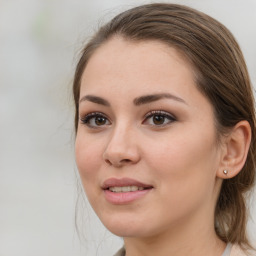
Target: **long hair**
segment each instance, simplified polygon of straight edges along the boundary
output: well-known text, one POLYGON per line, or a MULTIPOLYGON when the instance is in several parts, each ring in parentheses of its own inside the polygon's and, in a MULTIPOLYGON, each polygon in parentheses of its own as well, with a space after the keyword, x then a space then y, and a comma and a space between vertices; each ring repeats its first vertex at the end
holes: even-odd
POLYGON ((237 243, 244 248, 251 248, 246 232, 247 215, 246 202, 246 192, 253 188, 255 177, 256 142, 255 131, 255 110, 252 89, 246 65, 240 47, 229 30, 219 22, 205 14, 191 8, 182 5, 157 3, 145 5, 133 8, 118 15, 100 29, 84 48, 76 69, 73 86, 73 92, 76 110, 75 117, 75 125, 76 131, 78 124, 78 109, 81 77, 90 58, 97 49, 108 40, 117 35, 129 40, 136 41, 157 40, 177 49, 184 54, 194 67, 196 83, 199 89, 208 99, 214 108, 217 134, 222 135, 229 129, 233 127, 241 120, 247 120, 251 126, 252 138, 246 162, 240 173, 232 179, 224 180, 215 208, 215 226, 216 234, 225 242, 237 243))

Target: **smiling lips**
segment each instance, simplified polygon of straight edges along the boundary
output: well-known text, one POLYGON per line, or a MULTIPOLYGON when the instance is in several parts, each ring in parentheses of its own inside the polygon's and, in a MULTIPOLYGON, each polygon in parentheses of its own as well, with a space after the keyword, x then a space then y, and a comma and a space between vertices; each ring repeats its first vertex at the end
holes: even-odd
POLYGON ((131 192, 144 190, 144 188, 143 187, 133 186, 124 186, 120 187, 114 186, 116 187, 109 187, 109 190, 116 193, 125 192, 131 192))
POLYGON ((104 190, 104 194, 107 201, 113 204, 127 204, 145 195, 153 189, 152 185, 145 184, 135 180, 129 178, 115 179, 117 178, 113 178, 106 180, 103 184, 102 189, 104 190))

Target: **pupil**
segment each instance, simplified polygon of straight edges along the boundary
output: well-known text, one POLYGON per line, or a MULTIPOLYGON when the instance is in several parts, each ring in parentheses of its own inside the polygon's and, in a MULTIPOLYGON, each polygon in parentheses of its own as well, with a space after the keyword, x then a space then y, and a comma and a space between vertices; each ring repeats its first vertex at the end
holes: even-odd
POLYGON ((95 121, 96 125, 100 125, 98 126, 103 125, 106 123, 106 119, 103 117, 96 117, 95 121))
POLYGON ((164 123, 164 121, 165 117, 160 115, 156 115, 153 117, 153 121, 155 125, 156 124, 159 125, 164 123))

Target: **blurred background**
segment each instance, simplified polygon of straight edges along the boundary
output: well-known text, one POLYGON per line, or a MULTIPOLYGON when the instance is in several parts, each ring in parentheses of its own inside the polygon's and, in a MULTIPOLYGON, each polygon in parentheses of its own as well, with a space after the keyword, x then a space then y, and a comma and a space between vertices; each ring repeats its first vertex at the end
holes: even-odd
MULTIPOLYGON (((111 0, 90 0, 0 0, 0 256, 75 256, 112 255, 122 244, 122 240, 107 232, 95 216, 88 204, 80 205, 79 225, 83 230, 80 241, 75 229, 75 212, 77 195, 77 173, 74 157, 73 107, 71 89, 72 79, 79 52, 87 39, 99 26, 119 12, 139 4, 148 3, 153 1, 111 0)), ((198 9, 214 17, 226 25, 233 33, 237 39, 244 53, 253 84, 256 85, 256 0, 180 0, 167 2, 185 4, 198 9)), ((248 224, 252 239, 256 240, 256 210, 255 199, 251 199, 251 214, 253 219, 248 224)))

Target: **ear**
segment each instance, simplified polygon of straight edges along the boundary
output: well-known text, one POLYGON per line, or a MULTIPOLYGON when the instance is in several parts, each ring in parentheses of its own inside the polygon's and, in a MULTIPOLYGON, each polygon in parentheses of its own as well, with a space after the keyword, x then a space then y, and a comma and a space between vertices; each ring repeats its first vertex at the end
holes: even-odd
POLYGON ((251 129, 250 124, 246 121, 241 121, 234 126, 230 132, 227 137, 224 137, 223 149, 219 168, 217 172, 217 177, 224 179, 232 178, 238 174, 242 169, 244 165, 247 158, 249 148, 251 140, 251 129))

